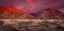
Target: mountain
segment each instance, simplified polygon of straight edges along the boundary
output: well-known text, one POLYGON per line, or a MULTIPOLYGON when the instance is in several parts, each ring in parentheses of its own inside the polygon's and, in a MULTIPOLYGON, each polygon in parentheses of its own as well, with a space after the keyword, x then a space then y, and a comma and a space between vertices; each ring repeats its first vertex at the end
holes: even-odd
POLYGON ((26 17, 28 18, 29 15, 30 18, 31 18, 31 15, 28 14, 28 13, 22 11, 22 10, 20 10, 12 6, 0 6, 0 19, 16 19, 16 18, 19 19, 20 18, 21 19, 21 18, 26 18, 26 17), (28 15, 28 16, 27 15, 28 15))
POLYGON ((14 12, 23 13, 23 11, 16 8, 12 6, 5 6, 7 7, 3 6, 0 6, 0 12, 3 11, 1 12, 5 11, 9 11, 14 12))
POLYGON ((45 19, 64 19, 64 13, 58 10, 50 9, 44 9, 42 12, 41 17, 45 19))
POLYGON ((22 10, 20 10, 12 6, 0 6, 0 19, 64 19, 64 13, 58 10, 50 9, 45 9, 41 11, 43 12, 35 13, 30 13, 32 14, 28 13, 27 13, 22 10))

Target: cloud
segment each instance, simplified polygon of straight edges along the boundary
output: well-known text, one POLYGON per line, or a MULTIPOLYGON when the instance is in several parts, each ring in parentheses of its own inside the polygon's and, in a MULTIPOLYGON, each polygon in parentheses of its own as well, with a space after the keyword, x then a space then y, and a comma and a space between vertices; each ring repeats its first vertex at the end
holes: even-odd
POLYGON ((5 6, 9 6, 7 5, 13 6, 21 10, 23 9, 23 11, 32 12, 38 12, 44 9, 45 8, 50 8, 57 9, 64 8, 64 0, 0 0, 0 5, 5 6))

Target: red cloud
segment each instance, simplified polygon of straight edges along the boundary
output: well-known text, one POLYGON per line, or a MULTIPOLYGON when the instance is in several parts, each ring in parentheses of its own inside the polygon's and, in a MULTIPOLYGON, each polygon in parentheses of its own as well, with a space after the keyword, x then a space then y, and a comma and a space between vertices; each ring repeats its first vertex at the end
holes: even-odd
POLYGON ((64 0, 3 0, 1 1, 7 4, 7 5, 10 4, 10 5, 15 4, 12 6, 14 6, 20 9, 27 10, 28 8, 28 12, 30 10, 36 9, 36 11, 40 10, 39 11, 42 9, 47 8, 51 8, 55 9, 64 7, 64 0))

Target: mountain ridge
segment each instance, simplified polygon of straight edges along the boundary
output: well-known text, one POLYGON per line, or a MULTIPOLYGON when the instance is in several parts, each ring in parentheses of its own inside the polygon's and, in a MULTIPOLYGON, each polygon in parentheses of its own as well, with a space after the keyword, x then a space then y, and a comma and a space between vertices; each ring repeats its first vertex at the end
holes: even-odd
POLYGON ((49 19, 47 18, 54 19, 61 19, 59 18, 64 19, 64 13, 58 10, 50 9, 46 9, 42 11, 42 15, 40 15, 44 18, 46 18, 49 19))
POLYGON ((17 18, 17 19, 20 19, 20 18, 23 19, 23 18, 26 18, 26 17, 31 18, 31 15, 29 15, 29 13, 27 13, 12 6, 5 6, 5 7, 4 6, 0 6, 0 19, 4 18, 3 19, 6 18, 6 19, 16 19, 17 18), (25 15, 26 15, 26 16, 25 15), (28 15, 28 16, 27 15, 28 15), (28 16, 29 16, 29 17, 28 16))
POLYGON ((27 13, 22 10, 20 10, 12 6, 0 6, 0 18, 3 18, 1 17, 6 18, 13 18, 14 20, 14 18, 27 19, 64 19, 64 13, 58 10, 52 9, 45 9, 43 10, 39 13, 27 13))

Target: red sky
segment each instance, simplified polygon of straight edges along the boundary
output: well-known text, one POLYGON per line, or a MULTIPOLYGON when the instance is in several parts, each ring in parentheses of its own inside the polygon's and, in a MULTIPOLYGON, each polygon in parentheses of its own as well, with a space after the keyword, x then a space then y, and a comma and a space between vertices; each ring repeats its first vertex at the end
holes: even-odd
POLYGON ((21 9, 26 12, 38 12, 44 9, 45 7, 46 9, 49 8, 58 9, 62 11, 64 11, 64 0, 0 0, 0 6, 13 6, 21 10, 21 9))

